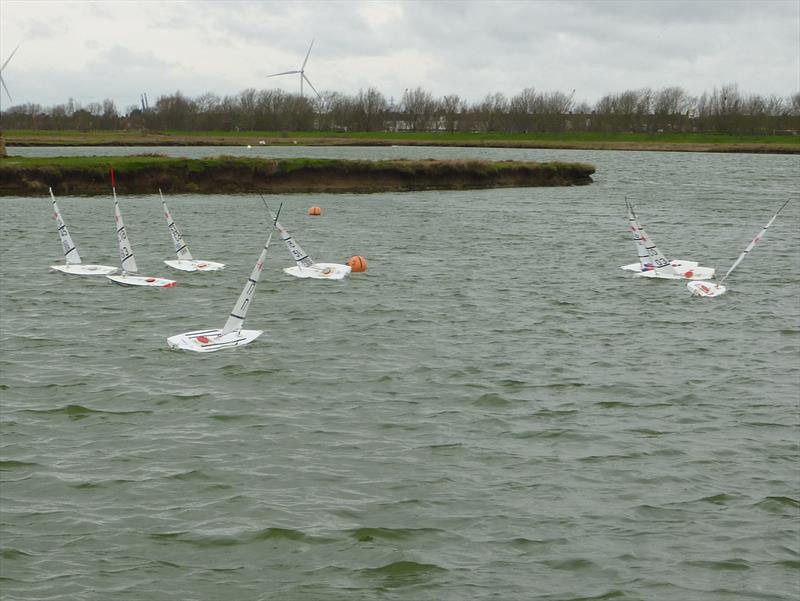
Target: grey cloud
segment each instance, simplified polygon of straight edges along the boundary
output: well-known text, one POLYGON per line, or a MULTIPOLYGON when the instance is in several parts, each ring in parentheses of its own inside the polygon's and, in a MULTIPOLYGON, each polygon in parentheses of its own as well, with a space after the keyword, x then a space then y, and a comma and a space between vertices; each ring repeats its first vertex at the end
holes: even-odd
MULTIPOLYGON (((263 79, 266 74, 299 67, 312 38, 316 40, 307 70, 316 88, 350 94, 372 85, 388 96, 399 97, 405 87, 420 86, 437 95, 455 93, 473 101, 498 91, 510 96, 527 87, 567 93, 577 87, 576 99, 593 102, 606 94, 643 87, 681 86, 691 93, 710 91, 713 86, 736 81, 744 91, 789 95, 800 89, 800 6, 797 2, 679 1, 640 2, 583 0, 494 2, 440 1, 411 2, 272 1, 202 2, 103 2, 93 11, 78 11, 85 4, 70 4, 62 20, 34 19, 29 9, 26 28, 46 31, 51 39, 64 40, 68 24, 69 40, 89 40, 112 25, 120 32, 111 49, 108 40, 92 49, 91 70, 94 75, 122 72, 141 79, 134 85, 154 89, 167 94, 178 88, 190 95, 199 89, 225 95, 250 87, 277 87, 296 92, 295 82, 263 79), (124 13, 137 33, 135 37, 119 16, 124 13), (180 46, 187 39, 200 42, 191 49, 180 46), (226 70, 220 57, 236 63, 226 70)), ((84 59, 67 50, 47 63, 55 70, 69 70, 84 59)), ((81 93, 93 76, 75 77, 73 86, 48 93, 61 98, 81 93)), ((30 6, 10 0, 13 6, 30 6)))

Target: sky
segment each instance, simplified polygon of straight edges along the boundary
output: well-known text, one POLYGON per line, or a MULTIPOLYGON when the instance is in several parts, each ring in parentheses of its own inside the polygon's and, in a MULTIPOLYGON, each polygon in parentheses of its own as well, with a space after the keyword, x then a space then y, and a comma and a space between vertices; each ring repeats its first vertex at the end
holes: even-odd
POLYGON ((122 113, 139 102, 145 92, 152 106, 158 97, 179 91, 192 99, 210 92, 220 96, 235 95, 246 89, 278 89, 299 94, 299 75, 266 78, 271 73, 299 69, 313 39, 305 72, 317 91, 353 95, 372 87, 398 103, 406 89, 422 88, 437 98, 454 93, 471 104, 497 92, 512 97, 528 87, 540 92, 574 93, 574 101, 593 105, 604 96, 645 88, 656 90, 677 85, 695 97, 735 83, 741 93, 788 97, 800 92, 800 0, 714 1, 694 0, 425 1, 187 0, 116 0, 112 1, 0 0, 0 61, 5 62, 16 46, 20 47, 1 73, 14 102, 2 92, 2 108, 30 102, 48 107, 74 100, 82 105, 111 98, 122 113))

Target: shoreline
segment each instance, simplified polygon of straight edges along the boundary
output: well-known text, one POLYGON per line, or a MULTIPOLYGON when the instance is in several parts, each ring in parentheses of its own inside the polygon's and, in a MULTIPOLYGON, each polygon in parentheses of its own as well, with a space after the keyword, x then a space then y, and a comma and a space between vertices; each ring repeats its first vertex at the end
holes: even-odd
POLYGON ((6 151, 13 158, 13 148, 93 147, 239 147, 300 146, 317 147, 384 147, 399 146, 527 149, 562 150, 600 150, 634 152, 687 152, 745 154, 800 154, 800 146, 786 145, 745 144, 661 143, 637 142, 565 142, 479 141, 448 142, 434 141, 350 140, 316 138, 290 141, 280 139, 272 140, 263 145, 254 139, 245 144, 240 140, 172 140, 168 139, 153 141, 84 141, 78 142, 66 141, 14 143, 6 146, 6 151))

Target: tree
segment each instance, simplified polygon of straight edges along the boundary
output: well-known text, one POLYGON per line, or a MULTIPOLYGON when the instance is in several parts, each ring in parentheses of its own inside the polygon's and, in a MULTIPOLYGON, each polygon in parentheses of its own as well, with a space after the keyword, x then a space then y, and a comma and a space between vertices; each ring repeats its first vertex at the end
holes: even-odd
POLYGON ((161 96, 156 102, 155 108, 160 127, 164 129, 193 130, 195 125, 194 120, 196 112, 196 106, 194 102, 187 98, 178 90, 174 95, 168 96, 161 96))
POLYGON ((445 128, 448 132, 453 133, 460 128, 462 115, 466 109, 466 102, 457 95, 453 94, 443 97, 439 104, 440 109, 445 128))
POLYGON ((535 130, 536 115, 542 113, 542 99, 541 94, 538 94, 533 87, 529 87, 513 97, 509 103, 509 124, 511 131, 520 132, 526 132, 535 130))
POLYGON ((356 119, 355 124, 356 128, 361 131, 373 131, 383 129, 386 113, 388 109, 388 103, 384 95, 374 88, 369 88, 366 92, 360 90, 355 100, 354 106, 356 119))
POLYGON ((424 90, 419 86, 413 90, 405 89, 401 104, 405 113, 405 116, 409 126, 413 131, 423 131, 431 128, 434 114, 436 109, 436 104, 431 93, 424 90))
POLYGON ((482 129, 487 132, 496 132, 505 131, 506 117, 509 111, 509 104, 504 94, 498 92, 493 94, 488 94, 476 109, 480 117, 480 121, 483 125, 482 129))
POLYGON ((653 126, 656 131, 685 131, 688 127, 688 118, 694 107, 695 102, 681 87, 666 87, 654 93, 652 102, 653 120, 653 126))

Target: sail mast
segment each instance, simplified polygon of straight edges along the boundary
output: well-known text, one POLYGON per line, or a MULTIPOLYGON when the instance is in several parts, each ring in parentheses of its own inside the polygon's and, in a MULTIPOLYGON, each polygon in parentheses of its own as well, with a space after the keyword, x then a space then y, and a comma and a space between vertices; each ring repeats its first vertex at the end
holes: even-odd
POLYGON ((284 242, 292 257, 300 268, 309 268, 313 266, 314 262, 302 248, 284 228, 277 220, 278 215, 274 214, 262 195, 262 199, 273 220, 273 225, 278 231, 281 238, 284 242))
POLYGON ((179 260, 184 260, 191 261, 193 258, 186 244, 180 231, 174 221, 164 199, 161 189, 159 187, 159 193, 162 203, 162 207, 171 237, 173 241, 175 252, 179 260))
MULTIPOLYGON (((220 336, 239 330, 243 327, 246 315, 260 277, 274 230, 275 229, 271 229, 268 238, 256 264, 241 293, 229 317, 221 331, 220 336)), ((280 206, 278 212, 280 212, 280 206)))
POLYGON ((131 246, 121 214, 116 193, 116 189, 115 174, 113 169, 111 169, 112 192, 114 200, 115 210, 115 216, 121 265, 123 274, 128 273, 137 273, 138 269, 131 246))
POLYGON ((788 199, 775 213, 769 221, 763 228, 756 237, 752 240, 719 282, 720 286, 724 281, 739 264, 758 242, 762 240, 766 232, 778 215, 789 202, 788 199))

